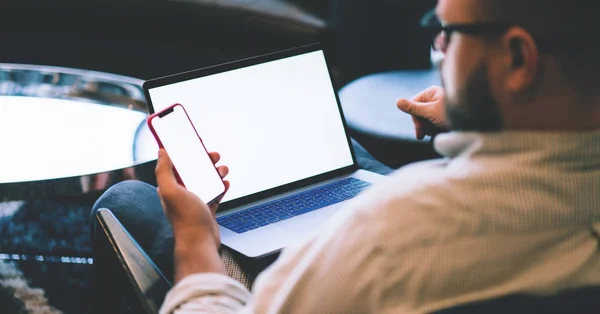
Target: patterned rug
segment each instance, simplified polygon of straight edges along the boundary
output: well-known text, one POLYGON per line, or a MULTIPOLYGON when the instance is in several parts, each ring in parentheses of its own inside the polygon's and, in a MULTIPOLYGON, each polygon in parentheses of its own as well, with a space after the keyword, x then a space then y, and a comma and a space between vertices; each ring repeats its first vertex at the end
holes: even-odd
POLYGON ((91 278, 91 245, 89 239, 89 226, 88 219, 93 200, 35 200, 33 201, 18 201, 0 202, 0 308, 2 313, 85 313, 89 305, 91 278))
POLYGON ((62 313, 50 305, 42 289, 38 288, 31 288, 22 272, 18 270, 18 266, 14 263, 6 263, 0 260, 0 306, 9 313, 46 313, 51 314, 62 313))

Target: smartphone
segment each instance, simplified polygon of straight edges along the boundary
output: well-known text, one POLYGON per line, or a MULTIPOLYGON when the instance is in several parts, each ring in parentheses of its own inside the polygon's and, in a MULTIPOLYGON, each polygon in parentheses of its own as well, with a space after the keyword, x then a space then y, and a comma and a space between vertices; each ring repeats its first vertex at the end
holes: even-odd
POLYGON ((183 185, 186 189, 195 194, 206 203, 210 203, 225 192, 225 186, 202 141, 182 104, 175 104, 157 113, 153 114, 147 118, 147 123, 157 142, 160 147, 165 149, 172 161, 174 167, 174 171, 178 182, 183 185))

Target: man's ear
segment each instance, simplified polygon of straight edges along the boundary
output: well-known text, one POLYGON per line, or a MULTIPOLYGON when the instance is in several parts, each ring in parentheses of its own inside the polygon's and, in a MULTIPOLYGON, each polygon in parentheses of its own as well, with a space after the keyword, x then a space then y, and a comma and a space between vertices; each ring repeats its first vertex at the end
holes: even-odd
POLYGON ((521 42, 518 40, 513 38, 510 42, 509 44, 512 55, 512 67, 516 69, 520 68, 520 67, 524 66, 525 61, 524 60, 523 53, 521 47, 521 42))
POLYGON ((538 67, 539 51, 531 34, 522 28, 518 27, 513 27, 507 32, 503 38, 502 45, 507 57, 507 64, 505 64, 507 72, 506 86, 510 91, 518 92, 530 86, 534 81, 537 74, 538 67))

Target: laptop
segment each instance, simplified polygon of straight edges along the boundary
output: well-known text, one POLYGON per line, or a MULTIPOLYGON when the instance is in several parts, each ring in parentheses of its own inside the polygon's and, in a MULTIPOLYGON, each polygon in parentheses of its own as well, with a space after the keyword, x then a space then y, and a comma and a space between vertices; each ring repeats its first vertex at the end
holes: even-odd
POLYGON ((385 176, 359 169, 357 164, 337 94, 333 86, 324 51, 320 44, 314 44, 147 81, 142 85, 151 114, 175 103, 183 105, 208 150, 219 152, 222 156, 220 164, 229 166, 228 180, 232 183, 221 203, 217 216, 222 244, 248 257, 260 257, 271 254, 306 238, 343 208, 342 204, 385 176))

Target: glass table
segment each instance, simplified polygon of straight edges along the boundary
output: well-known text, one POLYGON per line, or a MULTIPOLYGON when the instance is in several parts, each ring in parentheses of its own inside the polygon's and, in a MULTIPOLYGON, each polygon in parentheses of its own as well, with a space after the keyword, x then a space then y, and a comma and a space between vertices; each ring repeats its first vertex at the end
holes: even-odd
POLYGON ((137 179, 139 175, 135 168, 156 160, 157 147, 148 130, 145 122, 148 111, 141 86, 142 80, 106 73, 56 67, 0 63, 0 142, 2 149, 0 156, 0 199, 20 199, 29 195, 37 197, 52 195, 70 195, 104 189, 121 179, 137 179))

